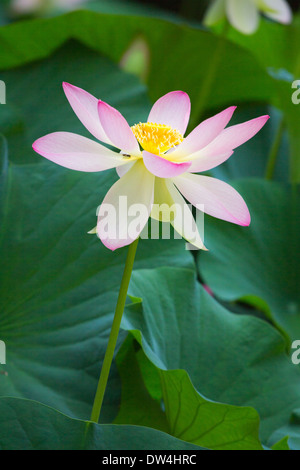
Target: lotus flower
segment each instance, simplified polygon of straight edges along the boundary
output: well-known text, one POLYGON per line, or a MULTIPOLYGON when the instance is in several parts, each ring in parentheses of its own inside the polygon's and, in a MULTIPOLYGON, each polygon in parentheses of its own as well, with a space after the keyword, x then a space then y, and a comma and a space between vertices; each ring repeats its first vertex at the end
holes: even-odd
MULTIPOLYGON (((137 124, 131 127, 120 113, 108 104, 94 97, 80 88, 64 83, 64 90, 71 106, 82 123, 94 137, 103 143, 120 150, 120 152, 114 151, 102 144, 76 134, 65 132, 57 132, 41 138, 33 144, 33 149, 42 156, 66 168, 86 172, 98 172, 115 168, 120 178, 111 188, 105 197, 101 207, 113 206, 116 212, 115 219, 111 223, 117 225, 124 215, 120 202, 120 197, 126 197, 128 208, 138 203, 146 207, 141 216, 140 225, 134 236, 126 233, 121 236, 108 237, 101 216, 98 221, 97 230, 98 236, 109 249, 113 250, 129 244, 140 235, 150 217, 171 223, 180 235, 200 249, 205 247, 197 229, 191 210, 186 210, 187 206, 184 197, 193 205, 204 205, 204 212, 212 216, 243 226, 250 225, 250 214, 242 197, 229 185, 215 178, 196 174, 207 171, 226 161, 233 153, 234 149, 250 139, 264 126, 270 116, 262 116, 245 123, 226 128, 236 108, 230 107, 213 117, 203 122, 184 138, 190 115, 190 100, 187 94, 181 91, 173 91, 160 98, 151 109, 147 122, 137 124), (168 208, 175 204, 184 216, 183 223, 176 212, 171 219, 167 209, 165 214, 158 214, 156 208, 158 204, 168 208), (194 235, 191 240, 191 226, 194 235)), ((122 227, 116 227, 115 234, 122 232, 122 227)))
POLYGON ((208 10, 204 21, 207 26, 211 26, 227 16, 228 19, 232 26, 244 34, 253 34, 257 29, 259 25, 259 12, 260 12, 275 21, 286 24, 290 23, 292 20, 292 12, 287 0, 213 0, 211 7, 208 10))

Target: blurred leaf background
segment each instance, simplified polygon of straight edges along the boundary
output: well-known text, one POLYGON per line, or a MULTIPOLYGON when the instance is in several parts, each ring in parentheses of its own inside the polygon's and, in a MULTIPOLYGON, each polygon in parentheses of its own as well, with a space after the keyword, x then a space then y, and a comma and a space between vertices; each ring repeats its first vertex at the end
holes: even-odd
POLYGON ((1 277, 0 338, 7 344, 7 365, 0 365, 0 449, 76 449, 82 447, 82 434, 89 416, 113 315, 127 250, 111 253, 86 232, 95 225, 96 208, 117 176, 114 170, 99 174, 81 174, 58 167, 36 155, 31 148, 33 141, 48 132, 67 131, 88 135, 65 100, 61 85, 64 80, 85 89, 120 110, 132 125, 145 119, 152 103, 163 94, 180 88, 190 95, 192 103, 190 130, 203 119, 231 105, 238 105, 233 124, 268 113, 272 118, 260 134, 235 152, 229 161, 209 173, 236 186, 249 205, 253 224, 245 229, 205 216, 205 235, 209 253, 187 252, 183 240, 142 240, 138 252, 115 362, 110 377, 100 426, 93 426, 84 447, 88 449, 205 449, 260 450, 273 447, 299 449, 300 366, 291 363, 292 342, 300 338, 300 210, 299 193, 300 171, 300 105, 292 104, 293 82, 300 79, 299 39, 300 35, 299 1, 289 2, 294 10, 293 25, 284 26, 262 19, 257 33, 247 37, 230 28, 225 39, 217 28, 209 32, 201 22, 209 1, 162 1, 98 0, 75 5, 44 2, 22 14, 6 0, 0 5, 0 79, 6 83, 6 105, 0 105, 0 229, 1 277), (203 287, 210 287, 212 296, 203 287))

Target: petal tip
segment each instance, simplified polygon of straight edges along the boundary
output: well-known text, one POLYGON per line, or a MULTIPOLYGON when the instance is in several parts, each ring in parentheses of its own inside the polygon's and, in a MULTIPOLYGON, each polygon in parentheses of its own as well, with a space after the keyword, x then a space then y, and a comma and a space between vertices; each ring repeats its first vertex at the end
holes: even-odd
POLYGON ((186 96, 189 97, 188 93, 182 90, 175 90, 168 93, 171 94, 181 94, 186 96))
MULTIPOLYGON (((101 113, 103 112, 112 110, 118 113, 119 115, 119 111, 118 110, 114 110, 114 108, 107 103, 99 99, 98 102, 98 106, 97 104, 98 110, 98 112, 99 116, 101 111, 101 113)), ((101 115, 100 118, 101 120, 101 115)))
POLYGON ((63 82, 62 85, 62 86, 64 90, 65 91, 69 89, 75 88, 74 87, 74 85, 71 85, 71 84, 67 82, 63 82))
POLYGON ((246 219, 246 220, 240 223, 241 226, 246 227, 250 226, 251 222, 251 216, 249 212, 248 213, 246 219))
POLYGON ((109 109, 110 108, 112 107, 107 103, 99 99, 98 102, 98 111, 100 107, 104 107, 103 108, 105 107, 109 109))
POLYGON ((112 243, 110 239, 106 238, 101 238, 101 236, 98 231, 98 228, 96 233, 98 237, 104 246, 111 251, 114 252, 119 249, 131 243, 121 243, 119 239, 119 242, 112 243))
POLYGON ((38 146, 40 139, 37 139, 32 145, 33 150, 38 153, 39 153, 38 146))

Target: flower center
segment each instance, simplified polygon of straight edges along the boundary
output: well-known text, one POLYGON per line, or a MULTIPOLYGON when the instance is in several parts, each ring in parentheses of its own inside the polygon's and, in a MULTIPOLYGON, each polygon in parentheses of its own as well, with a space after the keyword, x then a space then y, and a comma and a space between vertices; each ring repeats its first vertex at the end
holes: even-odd
POLYGON ((184 140, 182 134, 176 130, 171 127, 166 125, 148 122, 146 123, 140 123, 136 125, 131 128, 135 136, 143 149, 151 153, 161 155, 165 153, 168 150, 180 144, 184 140))

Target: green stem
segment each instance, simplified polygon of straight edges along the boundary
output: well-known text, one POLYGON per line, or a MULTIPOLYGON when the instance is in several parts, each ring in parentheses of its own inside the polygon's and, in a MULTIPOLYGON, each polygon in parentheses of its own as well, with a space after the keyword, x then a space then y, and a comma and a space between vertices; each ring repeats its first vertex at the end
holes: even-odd
POLYGON ((114 318, 106 352, 102 368, 91 416, 91 421, 97 423, 99 422, 100 415, 108 379, 117 341, 127 296, 128 289, 131 277, 134 262, 139 238, 129 246, 128 253, 120 289, 114 318))
POLYGON ((265 178, 268 180, 272 180, 273 178, 277 160, 277 158, 280 146, 285 128, 285 122, 283 118, 282 118, 280 123, 272 146, 270 152, 268 159, 265 178))

